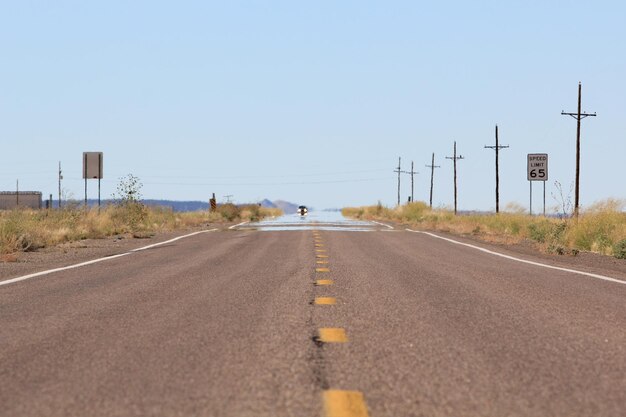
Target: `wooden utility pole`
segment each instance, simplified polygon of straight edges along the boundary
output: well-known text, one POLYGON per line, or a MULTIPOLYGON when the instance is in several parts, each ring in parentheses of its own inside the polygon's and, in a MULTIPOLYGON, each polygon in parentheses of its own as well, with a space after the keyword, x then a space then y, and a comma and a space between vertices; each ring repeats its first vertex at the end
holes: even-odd
POLYGON ((561 115, 569 115, 577 120, 576 152, 576 168, 575 191, 575 204, 574 213, 575 217, 578 217, 579 211, 579 193, 580 171, 580 142, 581 120, 589 116, 596 116, 596 113, 581 113, 581 84, 579 81, 578 90, 578 102, 577 113, 567 113, 562 111, 561 115))
POLYGON ((393 172, 395 172, 398 174, 397 189, 397 204, 399 207, 400 203, 400 174, 402 173, 401 168, 401 157, 399 157, 399 161, 398 166, 393 172))
POLYGON ((411 176, 411 202, 414 202, 414 174, 418 174, 418 172, 414 171, 414 163, 412 160, 411 165, 411 170, 409 171, 402 171, 402 173, 410 174, 411 176))
POLYGON ((446 157, 446 159, 450 159, 453 160, 454 174, 454 213, 456 216, 457 212, 457 160, 460 160, 465 158, 461 155, 457 156, 456 147, 456 141, 454 141, 454 152, 452 157, 446 157))
POLYGON ((509 148, 509 145, 499 145, 498 132, 498 127, 496 123, 495 130, 495 146, 484 146, 485 148, 494 149, 495 151, 495 158, 496 180, 496 214, 499 213, 499 150, 502 149, 509 148))
POLYGON ((432 209, 433 192, 433 188, 434 180, 433 182, 434 174, 434 168, 438 168, 441 166, 436 166, 434 163, 434 159, 435 155, 436 154, 432 153, 432 160, 431 165, 427 165, 425 166, 431 168, 430 188, 430 208, 432 209))
POLYGON ((411 177, 411 202, 414 202, 414 174, 416 173, 414 170, 414 163, 415 162, 411 161, 411 169, 410 173, 411 177))
POLYGON ((62 201, 61 203, 62 195, 61 180, 63 179, 61 167, 61 161, 59 161, 58 178, 58 208, 60 209, 62 206, 62 201))

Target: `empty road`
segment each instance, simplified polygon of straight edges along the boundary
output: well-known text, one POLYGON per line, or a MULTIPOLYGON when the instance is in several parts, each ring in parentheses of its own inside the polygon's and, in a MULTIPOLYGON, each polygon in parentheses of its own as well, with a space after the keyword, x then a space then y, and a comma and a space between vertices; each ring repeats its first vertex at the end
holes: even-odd
POLYGON ((479 244, 466 245, 461 239, 394 228, 388 225, 342 219, 339 215, 311 213, 306 219, 290 216, 257 224, 242 224, 229 230, 209 231, 99 262, 20 280, 0 282, 0 416, 361 416, 626 416, 626 274, 609 270, 570 271, 544 259, 479 244))

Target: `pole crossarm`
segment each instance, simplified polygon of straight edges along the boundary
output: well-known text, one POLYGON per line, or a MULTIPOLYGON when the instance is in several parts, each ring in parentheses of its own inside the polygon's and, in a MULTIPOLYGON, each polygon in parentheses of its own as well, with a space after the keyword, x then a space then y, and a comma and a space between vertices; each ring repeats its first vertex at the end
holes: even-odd
POLYGON ((595 117, 598 115, 594 112, 595 113, 581 113, 580 115, 577 113, 570 113, 562 111, 561 114, 562 115, 567 115, 572 117, 577 120, 581 120, 587 117, 595 117))

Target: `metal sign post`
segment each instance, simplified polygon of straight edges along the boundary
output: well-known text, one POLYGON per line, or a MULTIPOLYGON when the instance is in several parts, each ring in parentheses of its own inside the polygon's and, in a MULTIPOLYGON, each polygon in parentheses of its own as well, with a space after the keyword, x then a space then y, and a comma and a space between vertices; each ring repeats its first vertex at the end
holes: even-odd
POLYGON ((543 215, 545 216, 546 209, 545 190, 545 184, 548 179, 548 154, 527 154, 527 179, 530 184, 530 215, 532 215, 532 181, 543 181, 543 215))
POLYGON ((101 184, 101 180, 103 177, 103 152, 83 152, 83 177, 85 181, 85 201, 84 199, 85 208, 87 208, 87 179, 98 179, 98 208, 100 209, 101 200, 100 196, 101 184))

